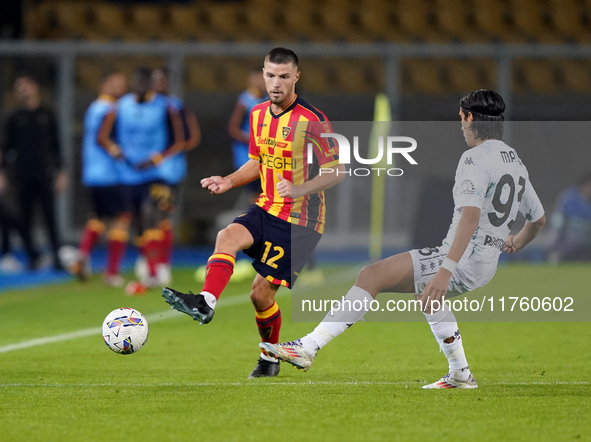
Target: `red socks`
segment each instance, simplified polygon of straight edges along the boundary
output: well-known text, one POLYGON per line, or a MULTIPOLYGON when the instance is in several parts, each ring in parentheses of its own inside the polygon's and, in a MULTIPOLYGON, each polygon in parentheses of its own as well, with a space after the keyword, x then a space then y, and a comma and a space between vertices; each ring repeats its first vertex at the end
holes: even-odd
POLYGON ((174 233, 172 224, 168 219, 159 223, 163 233, 162 248, 161 259, 161 263, 170 265, 171 263, 173 249, 174 243, 174 233))
POLYGON ((79 248, 80 255, 85 258, 89 256, 92 250, 105 229, 105 225, 100 221, 96 219, 92 219, 87 222, 83 231, 81 240, 79 248))
POLYGON ((149 272, 150 276, 156 276, 156 265, 162 262, 164 233, 161 229, 148 229, 144 231, 142 238, 143 242, 143 248, 142 250, 148 264, 149 272))
POLYGON ((263 311, 255 311, 257 327, 263 342, 268 342, 274 344, 279 343, 279 334, 281 326, 281 312, 276 302, 274 302, 270 307, 263 311))
POLYGON ((120 264, 125 253, 128 240, 128 231, 123 229, 111 229, 108 234, 107 257, 107 267, 106 271, 107 275, 116 275, 120 273, 120 264))
POLYGON ((209 259, 206 268, 206 273, 204 286, 202 291, 208 292, 214 295, 217 300, 228 283, 233 272, 235 262, 235 258, 230 255, 222 253, 214 253, 209 259))

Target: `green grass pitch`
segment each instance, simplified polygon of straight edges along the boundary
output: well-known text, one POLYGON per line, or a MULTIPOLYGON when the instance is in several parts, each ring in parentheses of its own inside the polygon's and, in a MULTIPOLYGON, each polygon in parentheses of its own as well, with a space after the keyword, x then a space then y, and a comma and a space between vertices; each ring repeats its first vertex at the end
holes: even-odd
MULTIPOLYGON (((230 283, 212 323, 201 327, 187 316, 170 312, 157 290, 143 297, 126 298, 121 290, 105 289, 98 278, 84 286, 75 282, 60 285, 0 293, 0 441, 132 440, 136 441, 317 440, 321 441, 386 440, 488 441, 511 440, 561 441, 591 440, 591 331, 587 323, 460 323, 467 356, 480 388, 476 390, 421 390, 421 386, 445 375, 447 366, 426 323, 358 323, 320 352, 311 370, 304 374, 283 363, 278 378, 247 380, 258 356, 258 338, 253 311, 248 299, 249 283, 230 283), (149 341, 139 353, 128 356, 113 354, 103 343, 98 329, 106 313, 120 306, 134 307, 151 319, 149 341), (19 349, 8 346, 36 339, 81 332, 62 340, 19 349)), ((492 282, 478 293, 503 291, 508 296, 528 294, 551 296, 577 290, 589 292, 589 265, 539 266, 513 265, 500 268, 492 282)), ((286 290, 277 298, 283 313, 282 340, 291 340, 309 332, 316 324, 291 322, 289 296, 286 290)), ((176 270, 174 288, 198 290, 190 270, 176 270)))

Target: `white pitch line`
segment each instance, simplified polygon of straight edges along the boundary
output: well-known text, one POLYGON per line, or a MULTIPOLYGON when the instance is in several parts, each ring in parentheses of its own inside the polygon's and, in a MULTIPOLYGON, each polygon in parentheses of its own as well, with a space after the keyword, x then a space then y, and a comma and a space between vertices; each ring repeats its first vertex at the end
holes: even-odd
MULTIPOLYGON (((428 381, 425 380, 421 381, 395 381, 391 382, 371 381, 319 381, 297 382, 260 382, 256 381, 248 382, 213 382, 191 383, 86 383, 64 384, 19 383, 10 383, 0 384, 0 388, 27 387, 51 387, 55 388, 70 387, 82 388, 89 387, 127 387, 131 388, 142 387, 177 387, 240 386, 256 387, 277 386, 319 386, 317 385, 338 386, 394 385, 422 385, 428 381)), ((494 386, 519 386, 542 385, 590 385, 590 382, 567 382, 558 381, 554 382, 550 381, 545 382, 537 381, 530 382, 480 382, 479 385, 494 386)))
MULTIPOLYGON (((47 344, 72 340, 92 336, 96 336, 101 334, 101 329, 94 327, 63 334, 39 338, 8 345, 0 347, 0 354, 47 344)), ((149 324, 182 317, 185 315, 174 310, 163 310, 163 311, 147 315, 146 318, 149 324)), ((216 308, 220 308, 244 304, 250 302, 249 294, 242 294, 220 300, 216 308)), ((284 296, 290 292, 279 292, 276 296, 284 296)))
MULTIPOLYGON (((0 354, 47 344, 72 340, 92 336, 96 336, 101 334, 101 329, 94 327, 63 334, 38 338, 0 347, 0 354)), ((145 316, 149 324, 176 318, 183 317, 182 313, 170 310, 166 310, 145 316)), ((250 298, 248 294, 241 294, 226 298, 222 298, 218 303, 217 308, 226 307, 250 303, 250 298)), ((333 281, 341 281, 344 276, 350 275, 351 269, 358 268, 354 266, 344 271, 327 278, 325 284, 329 284, 333 281)), ((276 297, 285 296, 291 292, 281 290, 277 293, 276 297)))
MULTIPOLYGON (((101 333, 101 329, 96 327, 83 329, 68 333, 34 339, 0 347, 0 354, 47 344, 72 340, 92 336, 99 336, 101 333)), ((168 309, 152 314, 146 315, 147 322, 150 324, 185 316, 182 313, 168 309)), ((242 294, 220 300, 217 308, 244 304, 250 301, 248 294, 242 294)), ((287 293, 278 293, 277 296, 282 296, 287 293)))

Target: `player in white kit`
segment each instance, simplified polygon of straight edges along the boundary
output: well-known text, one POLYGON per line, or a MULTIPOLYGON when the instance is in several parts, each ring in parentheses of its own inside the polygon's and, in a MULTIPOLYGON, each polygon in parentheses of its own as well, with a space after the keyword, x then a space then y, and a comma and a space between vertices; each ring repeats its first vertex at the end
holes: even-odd
POLYGON ((478 388, 469 369, 455 316, 446 305, 438 310, 436 303, 486 285, 494 275, 501 252, 514 253, 519 251, 535 238, 545 223, 544 209, 530 182, 527 170, 514 149, 502 141, 505 104, 501 96, 494 91, 481 89, 467 94, 461 99, 459 112, 463 134, 469 149, 461 156, 456 172, 453 194, 455 206, 451 226, 441 246, 401 253, 365 267, 359 272, 355 285, 351 288, 338 308, 333 309, 312 333, 298 340, 279 344, 259 343, 264 353, 289 363, 305 371, 310 367, 318 350, 363 317, 367 310, 356 311, 351 307, 355 300, 368 303, 381 292, 415 293, 416 299, 421 301, 427 321, 449 364, 449 373, 438 381, 422 388, 478 388), (519 210, 527 218, 524 227, 514 236, 509 233, 519 210))

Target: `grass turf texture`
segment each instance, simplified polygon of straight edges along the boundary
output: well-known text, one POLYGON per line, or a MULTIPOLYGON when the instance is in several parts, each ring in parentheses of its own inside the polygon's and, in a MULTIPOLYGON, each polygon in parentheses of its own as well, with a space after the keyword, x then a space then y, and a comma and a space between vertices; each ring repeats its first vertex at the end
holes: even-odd
MULTIPOLYGON (((84 285, 74 283, 0 293, 0 347, 27 340, 97 327, 97 335, 0 353, 0 440, 19 441, 105 440, 112 437, 151 441, 186 440, 423 440, 589 440, 591 425, 590 345, 591 334, 586 323, 460 323, 468 359, 481 388, 474 390, 422 390, 419 386, 436 380, 446 373, 447 364, 425 323, 361 323, 322 350, 310 371, 302 374, 284 363, 278 379, 245 379, 256 363, 258 338, 252 308, 248 300, 249 283, 229 284, 212 324, 200 327, 186 315, 161 313, 168 307, 156 290, 143 297, 127 298, 118 290, 104 288, 98 279, 84 285), (110 352, 102 342, 98 328, 108 312, 120 306, 132 306, 151 318, 149 341, 139 353, 125 357, 110 352)), ((525 295, 553 296, 588 287, 588 265, 554 267, 514 265, 501 268, 486 290, 507 292, 507 296, 525 295)), ((277 298, 284 315, 283 340, 293 339, 310 331, 315 324, 289 322, 290 305, 287 291, 277 298)), ((175 271, 175 289, 197 288, 190 271, 175 271)), ((340 276, 343 268, 330 270, 340 276)))

